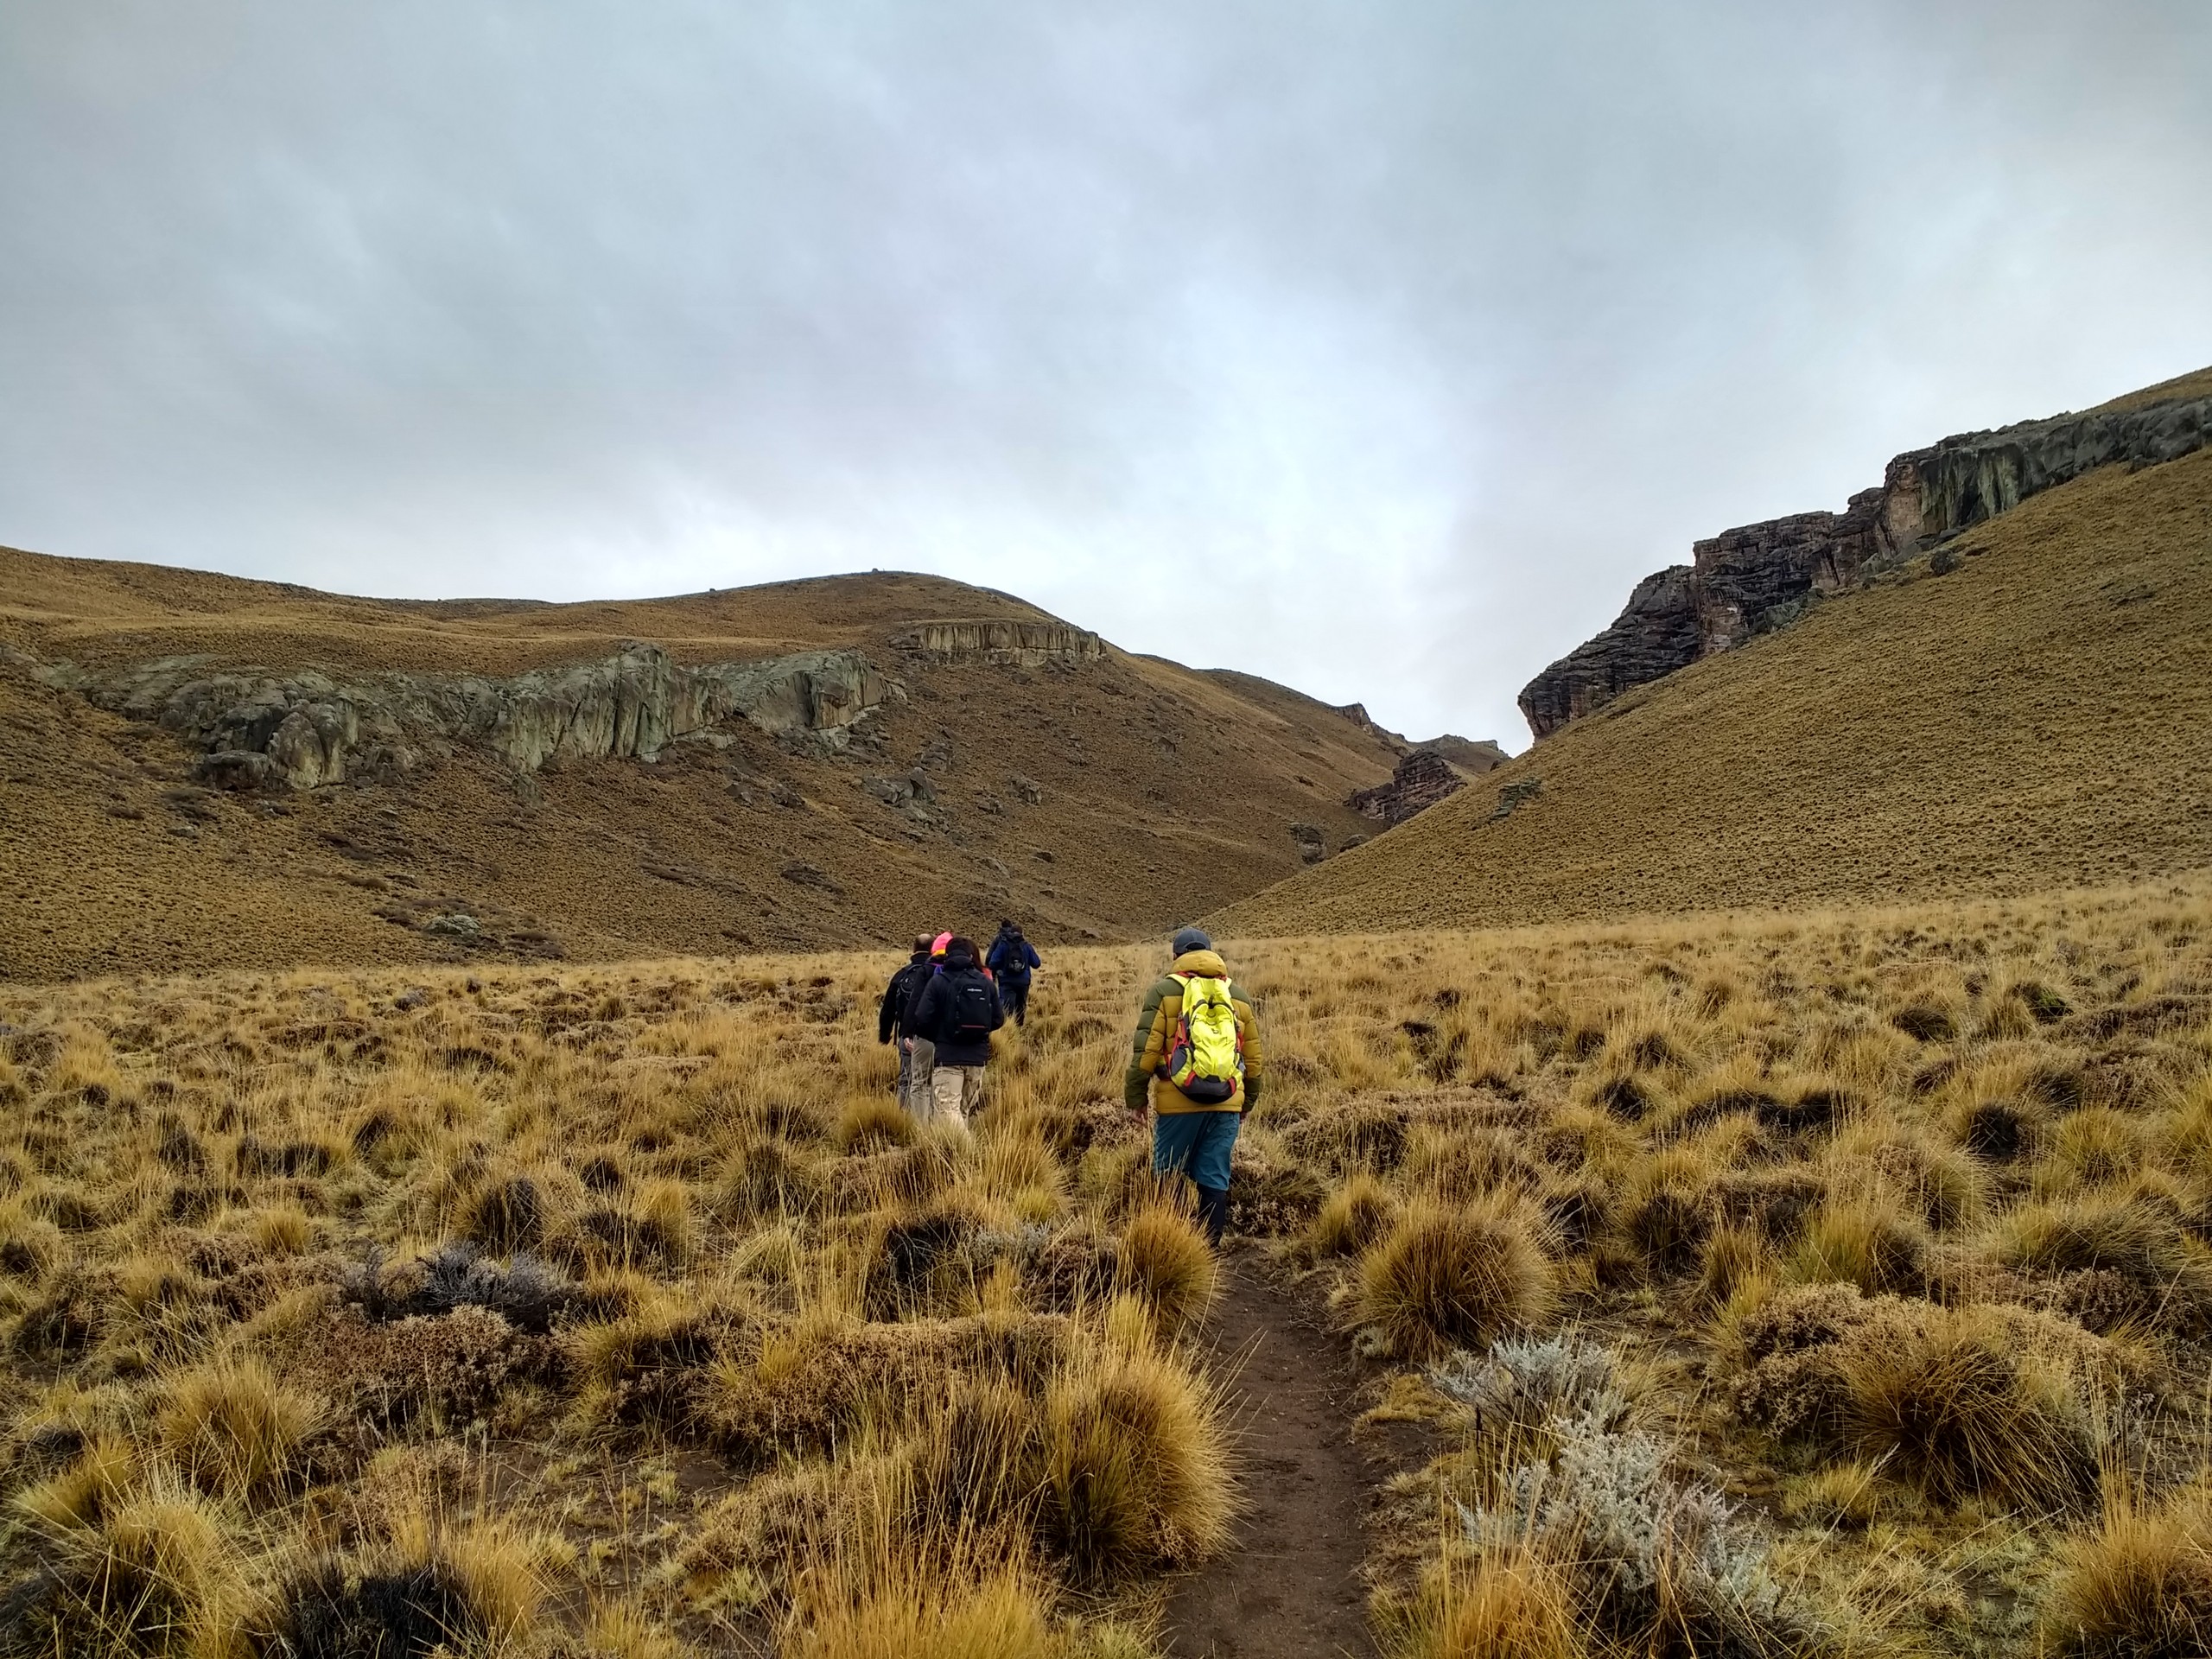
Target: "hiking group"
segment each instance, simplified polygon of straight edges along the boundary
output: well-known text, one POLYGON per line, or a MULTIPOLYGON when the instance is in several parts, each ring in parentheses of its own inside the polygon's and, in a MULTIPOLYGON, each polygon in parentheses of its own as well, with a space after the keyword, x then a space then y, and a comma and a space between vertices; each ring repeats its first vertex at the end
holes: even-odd
MULTIPOLYGON (((1211 1243, 1219 1245, 1228 1218, 1231 1154, 1244 1112, 1257 1104, 1262 1085, 1262 1052, 1254 1003, 1235 986, 1206 933, 1187 926, 1173 936, 1171 967, 1142 997, 1122 1088, 1125 1106, 1153 1121, 1152 1167, 1161 1181, 1185 1177, 1195 1189, 1197 1211, 1211 1243)), ((911 958, 893 975, 879 1008, 879 1041, 899 1045, 899 1098, 915 1120, 963 1126, 977 1104, 995 1033, 1009 1015, 1024 1025, 1033 977, 1043 962, 1018 925, 1003 920, 988 951, 979 953, 971 939, 950 933, 917 935, 911 958)))

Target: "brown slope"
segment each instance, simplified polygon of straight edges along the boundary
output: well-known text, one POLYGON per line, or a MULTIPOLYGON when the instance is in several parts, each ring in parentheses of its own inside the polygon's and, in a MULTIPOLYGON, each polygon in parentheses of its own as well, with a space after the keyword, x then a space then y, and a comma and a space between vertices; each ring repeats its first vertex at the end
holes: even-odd
POLYGON ((402 671, 505 674, 606 656, 632 638, 660 642, 682 661, 741 659, 809 647, 868 646, 914 620, 945 615, 981 620, 1052 621, 1046 613, 1007 594, 919 574, 889 572, 810 579, 665 598, 556 604, 497 599, 416 601, 364 598, 156 565, 60 558, 0 547, 0 639, 88 664, 118 665, 164 656, 205 653, 223 661, 280 669, 310 666, 349 671, 402 671))
POLYGON ((2202 370, 2090 410, 1955 435, 1891 457, 1878 484, 1853 494, 1841 513, 1819 508, 1730 529, 1694 543, 1691 562, 1656 571, 1637 583, 1615 621, 1535 676, 1520 692, 1519 704, 1538 739, 1597 711, 1630 690, 1789 625, 1821 600, 1859 590, 2020 502, 2107 466, 2142 467, 2170 462, 2212 444, 2212 372, 2202 370))
POLYGON ((2176 400, 2212 397, 2212 366, 2208 366, 2120 397, 2082 412, 2090 415, 2139 410, 2176 400))
POLYGON ((1218 913, 1216 926, 1246 935, 1530 922, 1726 907, 2016 893, 2212 867, 2212 450, 2139 472, 2112 467, 2037 497, 1959 538, 1960 566, 1939 577, 1924 557, 1882 585, 1823 605, 1795 626, 1636 690, 1371 844, 1218 913))
POLYGON ((926 924, 988 929, 1000 914, 1020 915, 1043 940, 1124 937, 1164 929, 1300 868, 1294 823, 1317 825, 1332 849, 1371 828, 1342 803, 1389 772, 1392 752, 1332 709, 1287 692, 1255 700, 1211 676, 1105 648, 1096 660, 1026 666, 931 658, 892 643, 919 620, 1051 623, 1045 613, 1004 594, 904 573, 855 575, 653 601, 557 606, 493 601, 420 603, 366 600, 163 568, 59 560, 8 550, 0 569, 0 978, 558 954, 599 957, 880 942, 926 924), (311 789, 235 792, 204 786, 194 744, 48 684, 70 664, 97 680, 188 654, 227 669, 364 676, 498 676, 604 660, 632 639, 653 642, 681 664, 753 663, 808 649, 858 649, 899 686, 842 754, 726 721, 707 742, 673 742, 655 759, 575 759, 525 776, 464 741, 437 746, 407 775, 311 789), (865 785, 908 776, 922 762, 934 803, 886 802, 865 785), (454 914, 474 918, 474 936, 435 931, 454 914))

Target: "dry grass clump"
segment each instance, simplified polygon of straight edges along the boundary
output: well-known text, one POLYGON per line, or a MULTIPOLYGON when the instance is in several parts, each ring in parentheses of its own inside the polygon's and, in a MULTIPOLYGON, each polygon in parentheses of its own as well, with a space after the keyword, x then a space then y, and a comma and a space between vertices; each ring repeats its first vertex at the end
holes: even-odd
POLYGON ((1860 1530, 1872 1526, 1881 1512, 1881 1490, 1878 1466, 1861 1462, 1847 1462, 1816 1469, 1785 1500, 1786 1512, 1796 1521, 1834 1530, 1860 1530))
POLYGON ((1582 1659, 1592 1651, 1582 1635, 1573 1600, 1557 1566, 1526 1552, 1516 1554, 1487 1554, 1468 1560, 1448 1555, 1432 1573, 1427 1597, 1408 1621, 1399 1651, 1408 1659, 1582 1659))
POLYGON ((1942 1506, 1974 1499, 2037 1514, 2074 1510, 2096 1493, 2100 1471, 2099 1412, 2147 1382, 2136 1358, 2057 1317, 2001 1307, 1945 1308, 1891 1296, 1866 1299, 1848 1287, 1828 1284, 1774 1295, 1734 1318, 1732 1334, 1742 1373, 1735 1403, 1743 1416, 1783 1435, 1866 1462, 1942 1506))
POLYGON ((264 1498, 302 1484, 308 1477, 308 1445, 325 1417, 322 1402, 279 1382, 263 1361, 248 1358, 219 1360, 179 1377, 166 1389, 155 1425, 162 1453, 203 1489, 241 1498, 264 1498))
POLYGON ((1218 1274, 1213 1250, 1184 1205, 1158 1201, 1135 1212, 1122 1224, 1118 1249, 1116 1282, 1145 1300, 1166 1328, 1174 1329, 1204 1318, 1217 1291, 1218 1274))
POLYGON ((2177 1659, 2212 1652, 2212 1517, 2202 1490, 2182 1492, 2166 1504, 2148 1510, 2122 1500, 2110 1505, 2098 1527, 2068 1543, 2043 1612, 2043 1650, 2058 1659, 2177 1659))
POLYGON ((689 1294, 652 1288, 634 1305, 611 1319, 575 1324, 563 1333, 563 1344, 575 1383, 574 1414, 577 1424, 599 1430, 648 1428, 680 1438, 698 1429, 708 1378, 719 1357, 742 1342, 741 1314, 731 1309, 702 1307, 689 1294))
POLYGON ((1710 1306, 1724 1306, 1751 1287, 1769 1286, 1776 1266, 1770 1245, 1755 1228, 1729 1224, 1711 1234, 1705 1245, 1700 1280, 1700 1300, 1710 1306))
POLYGON ((1332 1191, 1309 1230, 1306 1239, 1312 1253, 1321 1257, 1338 1257, 1357 1255, 1370 1247, 1391 1222, 1396 1204, 1389 1186, 1366 1171, 1356 1171, 1341 1185, 1332 1191))
POLYGON ((1681 1274, 1698 1263, 1705 1243, 1715 1224, 1713 1172, 1707 1159, 1692 1150, 1675 1148, 1641 1160, 1622 1185, 1616 1227, 1637 1270, 1657 1278, 1681 1274))
POLYGON ((505 1653, 537 1623, 544 1598, 548 1542, 499 1525, 452 1526, 429 1514, 416 1512, 394 1516, 384 1536, 360 1549, 307 1560, 286 1580, 255 1622, 255 1651, 274 1655, 427 1655, 440 1649, 505 1653))
POLYGON ((1870 1294, 1916 1291, 1924 1285, 1929 1243, 1918 1218, 1874 1201, 1865 1200, 1825 1205, 1808 1225, 1787 1266, 1792 1277, 1808 1282, 1846 1281, 1870 1294))
POLYGON ((1203 1560, 1224 1543, 1233 1506, 1218 1400, 1177 1357, 1143 1341, 1086 1344, 1054 1378, 1045 1396, 1039 1536, 1084 1581, 1099 1585, 1135 1572, 1203 1560))
MULTIPOLYGON (((1024 1352, 1019 1332, 980 1322, 940 1330, 923 1346, 877 1353, 874 1382, 848 1395, 832 1414, 843 1426, 780 1424, 788 1444, 836 1442, 828 1459, 787 1465, 720 1504, 686 1554, 684 1569, 709 1599, 804 1610, 809 1578, 866 1589, 861 1602, 902 1596, 906 1565, 927 1562, 948 1574, 989 1563, 1045 1562, 1093 1595, 1122 1593, 1169 1567, 1200 1560, 1224 1543, 1231 1503, 1224 1411, 1217 1390, 1175 1347, 1160 1345, 1144 1308, 1128 1301, 1108 1309, 1099 1327, 1058 1325, 1052 1347, 1024 1352)), ((769 1354, 792 1406, 804 1406, 799 1379, 818 1374, 769 1354)), ((864 1360, 845 1338, 848 1367, 864 1360)))
POLYGON ((2173 1216, 2127 1194, 2094 1192, 2082 1196, 2024 1206, 2003 1219, 1993 1240, 1994 1255, 2007 1265, 2054 1274, 2104 1275, 2118 1290, 2122 1316, 2198 1332, 2212 1319, 2212 1251, 2186 1232, 2173 1216))
POLYGON ((1411 1200, 1389 1229, 1360 1255, 1354 1313, 1359 1323, 1375 1331, 1384 1351, 1415 1359, 1456 1346, 1481 1346, 1501 1335, 1536 1325, 1551 1312, 1556 1274, 1541 1244, 1541 1224, 1523 1205, 1487 1195, 1461 1207, 1447 1207, 1427 1198, 1411 1200))
POLYGON ((7 1618, 0 1626, 0 1653, 20 1656, 66 1654, 216 1656, 230 1650, 246 1595, 244 1564, 224 1515, 201 1496, 158 1473, 117 1497, 79 1523, 42 1529, 35 1542, 37 1570, 11 1587, 3 1604, 7 1618))
POLYGON ((1970 1316, 1939 1313, 1916 1327, 1901 1327, 1877 1341, 1854 1343, 1841 1361, 1843 1385, 1842 1439, 1858 1456, 1886 1465, 1941 1503, 1986 1497, 2010 1506, 2053 1511, 2080 1502, 2094 1491, 2098 1467, 2089 1425, 2062 1382, 2012 1350, 2002 1326, 1970 1316))
POLYGON ((972 1583, 916 1573, 858 1590, 842 1586, 814 1592, 807 1599, 789 1652, 817 1659, 1063 1659, 1070 1646, 1053 1625, 1043 1598, 1018 1571, 1007 1568, 972 1583))
POLYGON ((893 1101, 881 1096, 866 1096, 849 1103, 832 1132, 833 1141, 840 1151, 877 1151, 911 1146, 918 1135, 915 1121, 893 1101))

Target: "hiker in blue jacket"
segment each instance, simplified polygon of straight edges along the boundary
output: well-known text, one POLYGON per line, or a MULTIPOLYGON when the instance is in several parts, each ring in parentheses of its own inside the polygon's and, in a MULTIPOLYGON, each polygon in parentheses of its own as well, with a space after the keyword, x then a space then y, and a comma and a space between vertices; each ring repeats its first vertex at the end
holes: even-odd
POLYGON ((1026 1013, 1033 970, 1041 968, 1041 960, 1034 947, 1027 940, 1020 927, 1010 920, 1001 919, 998 933, 986 954, 985 967, 995 978, 1006 1012, 1019 1027, 1026 1023, 1026 1013))

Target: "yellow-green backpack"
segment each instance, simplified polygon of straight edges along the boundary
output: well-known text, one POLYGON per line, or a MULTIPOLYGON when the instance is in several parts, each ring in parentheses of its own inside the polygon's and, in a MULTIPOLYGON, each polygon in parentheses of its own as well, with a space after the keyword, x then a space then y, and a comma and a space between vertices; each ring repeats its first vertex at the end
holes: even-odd
POLYGON ((1165 1069, 1168 1080, 1190 1100, 1203 1104, 1220 1104, 1236 1095, 1243 1069, 1242 1043, 1228 980, 1208 976, 1172 975, 1181 988, 1180 1013, 1165 1069))

